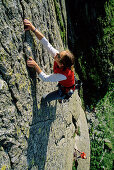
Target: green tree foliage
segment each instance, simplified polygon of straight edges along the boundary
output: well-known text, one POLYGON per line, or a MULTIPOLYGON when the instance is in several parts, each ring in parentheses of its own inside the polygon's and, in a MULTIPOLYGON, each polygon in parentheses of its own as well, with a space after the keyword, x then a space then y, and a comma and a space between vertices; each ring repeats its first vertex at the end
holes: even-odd
POLYGON ((103 99, 98 102, 96 106, 96 115, 99 122, 98 126, 97 124, 96 126, 96 122, 94 122, 90 130, 91 149, 91 164, 90 169, 93 170, 97 169, 104 170, 102 169, 112 170, 113 168, 113 159, 114 155, 113 150, 114 142, 112 138, 113 134, 113 116, 114 108, 113 103, 114 95, 113 91, 114 87, 114 84, 111 84, 109 89, 103 99))

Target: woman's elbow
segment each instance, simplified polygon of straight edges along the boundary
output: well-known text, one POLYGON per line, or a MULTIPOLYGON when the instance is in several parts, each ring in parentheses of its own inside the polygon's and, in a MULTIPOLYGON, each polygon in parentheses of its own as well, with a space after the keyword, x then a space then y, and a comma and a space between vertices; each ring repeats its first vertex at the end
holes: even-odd
POLYGON ((41 79, 44 81, 42 82, 51 82, 46 78, 41 79))

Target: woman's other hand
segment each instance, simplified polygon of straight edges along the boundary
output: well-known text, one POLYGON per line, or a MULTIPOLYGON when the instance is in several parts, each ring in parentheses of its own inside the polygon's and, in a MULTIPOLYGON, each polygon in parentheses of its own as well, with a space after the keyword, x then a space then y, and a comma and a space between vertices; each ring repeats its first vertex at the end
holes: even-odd
POLYGON ((25 19, 24 20, 24 29, 25 31, 29 30, 34 31, 35 29, 35 28, 29 20, 25 19))
POLYGON ((37 67, 37 64, 30 56, 28 61, 27 59, 27 65, 30 67, 35 68, 36 65, 37 67))

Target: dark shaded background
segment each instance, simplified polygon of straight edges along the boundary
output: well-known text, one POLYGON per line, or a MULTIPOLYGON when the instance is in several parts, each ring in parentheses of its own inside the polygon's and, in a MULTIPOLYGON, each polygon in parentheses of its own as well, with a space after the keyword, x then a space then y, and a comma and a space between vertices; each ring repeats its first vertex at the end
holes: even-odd
MULTIPOLYGON (((94 104, 105 95, 109 86, 112 81, 112 72, 111 65, 113 62, 113 52, 111 48, 110 50, 107 44, 108 43, 112 47, 113 45, 111 41, 111 37, 109 37, 109 39, 107 43, 104 42, 104 33, 103 29, 111 27, 111 23, 107 20, 105 4, 106 6, 106 2, 110 6, 110 2, 105 0, 97 1, 99 0, 93 1, 95 0, 80 0, 74 1, 76 0, 69 1, 71 0, 66 0, 67 16, 68 21, 67 22, 68 30, 67 28, 68 41, 68 45, 70 50, 74 53, 75 57, 75 68, 80 78, 83 83, 83 91, 84 91, 83 95, 85 103, 89 105, 94 104)), ((106 36, 110 36, 110 32, 108 32, 106 36)))

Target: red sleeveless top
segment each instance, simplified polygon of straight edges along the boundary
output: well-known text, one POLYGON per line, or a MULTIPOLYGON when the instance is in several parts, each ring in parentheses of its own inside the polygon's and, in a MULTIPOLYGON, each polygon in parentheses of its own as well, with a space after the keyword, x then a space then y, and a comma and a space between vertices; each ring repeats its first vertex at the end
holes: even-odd
MULTIPOLYGON (((72 87, 75 83, 74 72, 72 71, 68 68, 67 68, 64 70, 63 68, 59 68, 59 67, 56 61, 54 61, 54 65, 53 69, 55 74, 57 74, 57 73, 65 75, 67 78, 66 80, 59 81, 59 83, 65 87, 72 87)), ((74 87, 72 88, 70 88, 74 90, 76 88, 74 87)))

